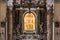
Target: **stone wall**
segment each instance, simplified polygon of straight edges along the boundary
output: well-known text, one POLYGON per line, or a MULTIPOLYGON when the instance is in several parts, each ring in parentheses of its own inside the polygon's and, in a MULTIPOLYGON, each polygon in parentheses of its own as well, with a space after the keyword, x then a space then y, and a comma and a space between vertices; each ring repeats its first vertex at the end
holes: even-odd
POLYGON ((0 21, 4 21, 6 16, 6 3, 4 2, 0 2, 0 21))
POLYGON ((2 2, 1 0, 0 5, 0 36, 1 40, 5 40, 5 25, 3 28, 1 25, 2 22, 5 22, 6 12, 6 2, 2 2))
MULTIPOLYGON (((58 1, 56 4, 55 2, 54 8, 55 6, 54 11, 54 20, 56 23, 56 21, 60 22, 60 3, 58 1)), ((54 32, 54 36, 55 40, 60 40, 60 26, 58 27, 55 26, 54 30, 55 28, 54 32)), ((59 25, 60 25, 60 24, 59 23, 59 25)))

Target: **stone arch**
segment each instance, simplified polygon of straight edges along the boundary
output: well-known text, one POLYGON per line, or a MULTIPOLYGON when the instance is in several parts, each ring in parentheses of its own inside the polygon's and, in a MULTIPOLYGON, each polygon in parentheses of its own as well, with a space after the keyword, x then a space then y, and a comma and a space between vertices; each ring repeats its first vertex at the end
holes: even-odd
POLYGON ((36 27, 36 23, 37 23, 36 19, 37 17, 36 13, 32 11, 30 12, 29 13, 28 11, 24 13, 23 16, 23 30, 28 31, 26 30, 33 31, 31 30, 35 31, 36 27), (29 28, 30 26, 30 30, 29 28), (32 23, 32 21, 33 21, 33 22, 32 23), (30 22, 30 23, 29 24, 29 22, 30 22), (27 27, 28 27, 28 28, 27 29, 27 27))

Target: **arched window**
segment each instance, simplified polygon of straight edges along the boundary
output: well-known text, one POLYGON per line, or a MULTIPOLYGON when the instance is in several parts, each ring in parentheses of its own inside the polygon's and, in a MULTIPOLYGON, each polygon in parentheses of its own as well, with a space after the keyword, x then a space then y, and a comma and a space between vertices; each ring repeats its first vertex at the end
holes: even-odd
POLYGON ((31 31, 35 30, 35 15, 32 13, 26 13, 24 17, 24 30, 27 31, 31 31))

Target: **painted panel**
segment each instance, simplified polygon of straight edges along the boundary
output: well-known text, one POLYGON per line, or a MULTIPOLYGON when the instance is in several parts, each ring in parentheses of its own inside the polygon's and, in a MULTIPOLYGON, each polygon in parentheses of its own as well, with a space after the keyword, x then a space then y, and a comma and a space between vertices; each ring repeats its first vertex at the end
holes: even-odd
POLYGON ((33 13, 27 13, 24 17, 24 30, 27 31, 31 31, 35 30, 35 17, 33 13))

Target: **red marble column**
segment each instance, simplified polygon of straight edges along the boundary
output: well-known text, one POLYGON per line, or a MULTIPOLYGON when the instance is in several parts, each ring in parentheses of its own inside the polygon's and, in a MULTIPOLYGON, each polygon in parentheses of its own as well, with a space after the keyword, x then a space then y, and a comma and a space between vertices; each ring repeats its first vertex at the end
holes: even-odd
POLYGON ((47 40, 50 40, 51 34, 51 24, 50 26, 51 20, 50 22, 51 18, 50 15, 51 17, 50 12, 51 14, 50 9, 47 14, 47 40))
POLYGON ((8 40, 12 40, 12 36, 13 24, 13 17, 12 12, 13 11, 9 10, 8 20, 9 18, 8 22, 9 20, 8 32, 8 40))

